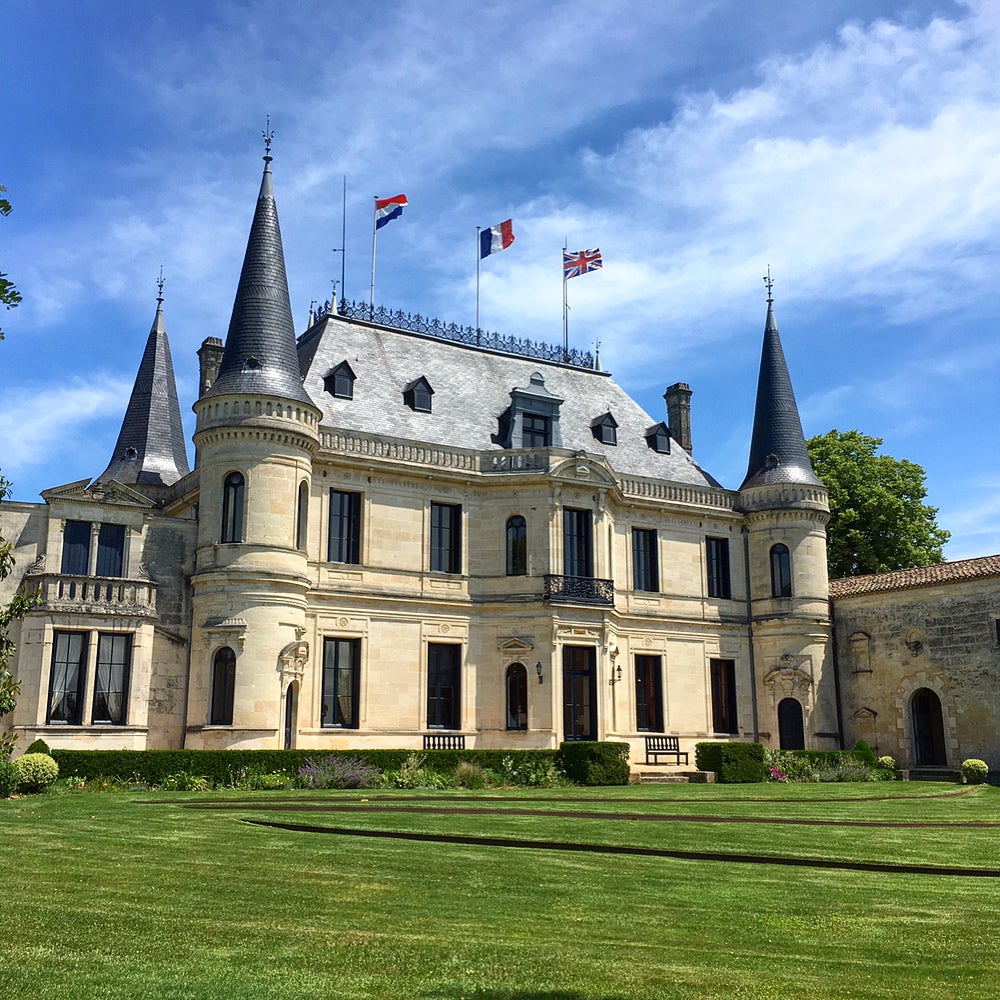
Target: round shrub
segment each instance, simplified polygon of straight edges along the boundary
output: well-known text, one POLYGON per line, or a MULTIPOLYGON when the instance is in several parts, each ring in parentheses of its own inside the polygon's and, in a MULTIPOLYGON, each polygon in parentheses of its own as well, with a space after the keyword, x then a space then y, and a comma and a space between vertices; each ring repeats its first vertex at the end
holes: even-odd
POLYGON ((45 753, 26 753, 13 762, 17 779, 17 791, 34 792, 40 791, 50 785, 57 779, 59 771, 58 765, 54 759, 45 753))
POLYGON ((979 784, 984 782, 989 772, 989 767, 985 761, 978 759, 970 758, 962 762, 962 772, 964 779, 967 784, 979 784))
POLYGON ((878 758, 878 765, 881 767, 886 768, 894 771, 896 767, 896 759, 890 755, 885 755, 878 758))
POLYGON ((15 768, 13 762, 5 758, 0 758, 0 799, 8 798, 16 790, 17 784, 17 773, 15 768))

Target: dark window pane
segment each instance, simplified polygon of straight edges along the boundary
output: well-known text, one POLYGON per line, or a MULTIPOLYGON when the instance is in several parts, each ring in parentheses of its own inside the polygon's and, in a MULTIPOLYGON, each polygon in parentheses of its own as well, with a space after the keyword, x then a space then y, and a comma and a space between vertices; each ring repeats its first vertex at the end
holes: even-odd
POLYGON ((78 725, 82 723, 82 707, 87 651, 87 632, 56 632, 54 636, 50 683, 48 722, 78 725))
POLYGON ((228 475, 224 481, 221 543, 243 542, 244 537, 245 493, 245 479, 241 473, 233 472, 228 475))
POLYGON ((563 650, 564 724, 564 740, 592 740, 597 738, 596 681, 596 650, 592 647, 566 646, 563 650))
POLYGON ((522 448, 548 447, 551 443, 551 419, 547 416, 525 413, 522 419, 522 448))
POLYGON ((61 573, 72 575, 87 575, 89 571, 89 560, 91 529, 91 522, 73 521, 67 521, 64 526, 62 560, 61 573))
POLYGON ((661 683, 661 661, 659 656, 637 655, 635 659, 636 701, 636 728, 640 731, 663 732, 663 721, 661 683))
POLYGON ((125 539, 125 525, 103 524, 99 528, 96 572, 96 576, 113 577, 121 577, 123 573, 123 566, 125 539))
POLYGON ((98 640, 98 645, 92 719, 93 724, 107 724, 124 725, 126 721, 126 709, 131 657, 132 637, 130 633, 100 633, 98 640))
POLYGON ((729 549, 729 539, 722 538, 708 537, 706 541, 707 566, 708 574, 708 596, 714 598, 731 599, 731 591, 729 549))
POLYGON ((353 564, 360 564, 361 506, 362 494, 336 490, 330 490, 330 514, 328 556, 329 561, 353 564))
POLYGON ((307 546, 309 488, 307 482, 303 481, 299 484, 297 500, 296 521, 296 549, 305 550, 307 546))
POLYGON ((523 664, 517 663, 509 666, 506 673, 507 717, 506 726, 508 730, 526 730, 528 725, 527 712, 527 671, 523 664))
POLYGON ((461 506, 431 502, 431 512, 430 567, 433 572, 461 573, 461 506))
POLYGON ((772 597, 790 597, 792 593, 790 555, 788 548, 783 544, 779 544, 772 547, 771 552, 771 565, 772 597))
POLYGON ((632 530, 633 567, 634 589, 639 591, 654 592, 659 592, 657 537, 655 529, 637 529, 632 530))
POLYGON ((511 576, 527 575, 526 521, 523 516, 517 515, 512 517, 507 521, 506 532, 506 575, 511 576))
POLYGON ((566 576, 593 577, 592 514, 590 510, 576 509, 566 507, 563 512, 564 540, 564 572, 566 576))
POLYGON ((358 700, 360 676, 360 639, 324 638, 323 662, 321 726, 328 727, 358 728, 358 700))
POLYGON ((428 654, 427 726, 431 728, 460 729, 460 681, 461 646, 455 644, 428 643, 428 654))
POLYGON ((228 647, 222 647, 215 655, 213 666, 213 681, 210 724, 228 726, 233 724, 235 684, 236 660, 234 651, 228 647))
POLYGON ((717 733, 737 733, 735 662, 731 660, 712 659, 710 663, 713 722, 713 731, 717 733))

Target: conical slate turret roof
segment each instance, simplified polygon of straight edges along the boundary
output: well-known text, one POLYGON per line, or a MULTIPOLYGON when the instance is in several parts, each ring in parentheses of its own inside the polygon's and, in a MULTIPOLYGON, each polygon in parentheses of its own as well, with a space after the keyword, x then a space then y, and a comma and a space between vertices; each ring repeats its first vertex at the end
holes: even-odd
POLYGON ((313 405, 302 385, 289 297, 280 230, 275 202, 270 164, 271 157, 267 154, 262 181, 235 300, 221 364, 217 377, 205 396, 254 393, 274 395, 313 405))
POLYGON ((114 479, 126 484, 171 485, 190 473, 170 350, 164 322, 161 296, 157 300, 156 314, 146 345, 110 464, 97 480, 102 483, 114 479))
POLYGON ((773 301, 769 296, 758 382, 753 430, 747 473, 740 489, 773 484, 797 484, 822 485, 813 471, 806 447, 796 403, 773 311, 773 301))

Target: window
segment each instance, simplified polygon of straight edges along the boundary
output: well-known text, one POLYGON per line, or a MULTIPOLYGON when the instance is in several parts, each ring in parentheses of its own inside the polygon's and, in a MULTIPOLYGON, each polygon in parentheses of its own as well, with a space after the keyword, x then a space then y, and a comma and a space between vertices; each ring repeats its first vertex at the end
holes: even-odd
POLYGON ((788 547, 783 544, 778 544, 771 547, 770 554, 772 590, 772 596, 776 598, 784 598, 792 596, 790 556, 788 547))
POLYGON ((96 575, 106 577, 121 577, 123 573, 125 538, 125 525, 101 523, 98 533, 98 544, 96 570, 96 575))
POLYGON ((436 572, 461 573, 461 517, 462 509, 460 505, 431 502, 430 570, 436 572))
POLYGON ((564 547, 564 575, 570 576, 593 578, 592 511, 584 509, 576 509, 567 507, 563 509, 564 547))
POLYGON ((609 412, 592 422, 591 427, 592 433, 596 440, 605 445, 617 445, 617 429, 618 425, 611 413, 609 412))
POLYGON ((356 377, 346 359, 332 369, 324 378, 324 388, 331 395, 337 398, 353 399, 353 388, 356 377))
POLYGON ((406 386, 403 393, 404 403, 416 412, 432 412, 432 397, 435 392, 425 377, 421 376, 406 386))
POLYGON ((645 436, 648 447, 658 453, 666 454, 670 454, 670 445, 671 435, 669 430, 664 423, 661 422, 648 430, 645 436))
POLYGON ((210 720, 210 725, 232 726, 233 722, 236 666, 235 652, 230 647, 223 647, 215 654, 213 666, 213 681, 210 720))
POLYGON ((325 727, 358 728, 358 702, 360 674, 360 639, 325 638, 323 647, 321 725, 325 727))
POLYGON ((89 559, 91 528, 90 522, 74 521, 66 521, 64 528, 61 573, 71 575, 89 575, 89 559))
POLYGON ((330 489, 330 499, 328 561, 350 564, 360 564, 361 504, 362 494, 330 489))
MULTIPOLYGON (((61 570, 63 574, 85 576, 91 573, 90 561, 93 526, 91 522, 67 521, 64 528, 62 560, 61 570)), ((98 526, 95 575, 107 577, 121 577, 123 573, 126 530, 124 525, 103 523, 98 526)))
POLYGON ((98 637, 96 672, 93 703, 92 720, 94 724, 124 725, 126 721, 126 710, 131 658, 132 638, 131 633, 100 633, 98 637))
POLYGON ((596 740, 598 735, 597 720, 596 652, 593 647, 564 646, 563 651, 563 661, 564 739, 568 741, 575 740, 596 740))
POLYGON ((295 544, 297 549, 303 550, 307 548, 309 485, 305 480, 299 484, 297 498, 295 544))
POLYGON ((526 519, 522 516, 516 515, 508 519, 506 526, 506 575, 511 576, 527 575, 526 519))
POLYGON ((50 683, 48 723, 78 725, 82 723, 83 696, 87 654, 88 634, 83 632, 57 632, 54 636, 50 683))
POLYGON ((731 599, 731 592, 729 552, 729 540, 724 538, 706 537, 706 546, 708 582, 708 596, 712 598, 731 599))
POLYGON ((661 660, 660 656, 642 655, 635 655, 636 706, 636 727, 638 731, 663 732, 662 692, 661 687, 661 660))
POLYGON ((657 533, 655 529, 648 529, 632 528, 633 584, 635 591, 659 592, 657 533))
POLYGON ((710 663, 712 710, 712 732, 733 734, 738 732, 736 705, 735 660, 712 659, 710 663))
POLYGON ((511 730, 527 730, 527 672, 524 664, 516 663, 508 667, 506 673, 506 696, 507 716, 506 729, 511 730))
POLYGON ((551 443, 551 419, 547 416, 530 413, 523 414, 522 437, 521 445, 525 448, 532 448, 549 447, 551 443))
POLYGON ((244 476, 238 472, 232 472, 224 479, 221 542, 226 543, 242 542, 244 538, 245 503, 246 499, 245 482, 244 476))
POLYGON ((428 643, 428 652, 427 727, 432 728, 460 729, 460 673, 461 647, 456 644, 428 643))

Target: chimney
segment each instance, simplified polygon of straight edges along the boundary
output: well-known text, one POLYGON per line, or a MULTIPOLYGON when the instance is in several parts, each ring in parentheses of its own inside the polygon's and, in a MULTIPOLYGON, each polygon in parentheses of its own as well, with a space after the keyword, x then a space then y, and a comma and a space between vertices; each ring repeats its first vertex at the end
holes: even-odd
POLYGON ((217 337, 207 337, 197 353, 199 358, 200 369, 199 390, 199 399, 205 394, 214 382, 218 374, 224 351, 223 341, 217 337))
POLYGON ((679 382, 668 387, 663 397, 666 402, 669 428, 672 436, 681 446, 686 451, 690 453, 692 449, 690 410, 690 399, 692 392, 688 384, 679 382))

